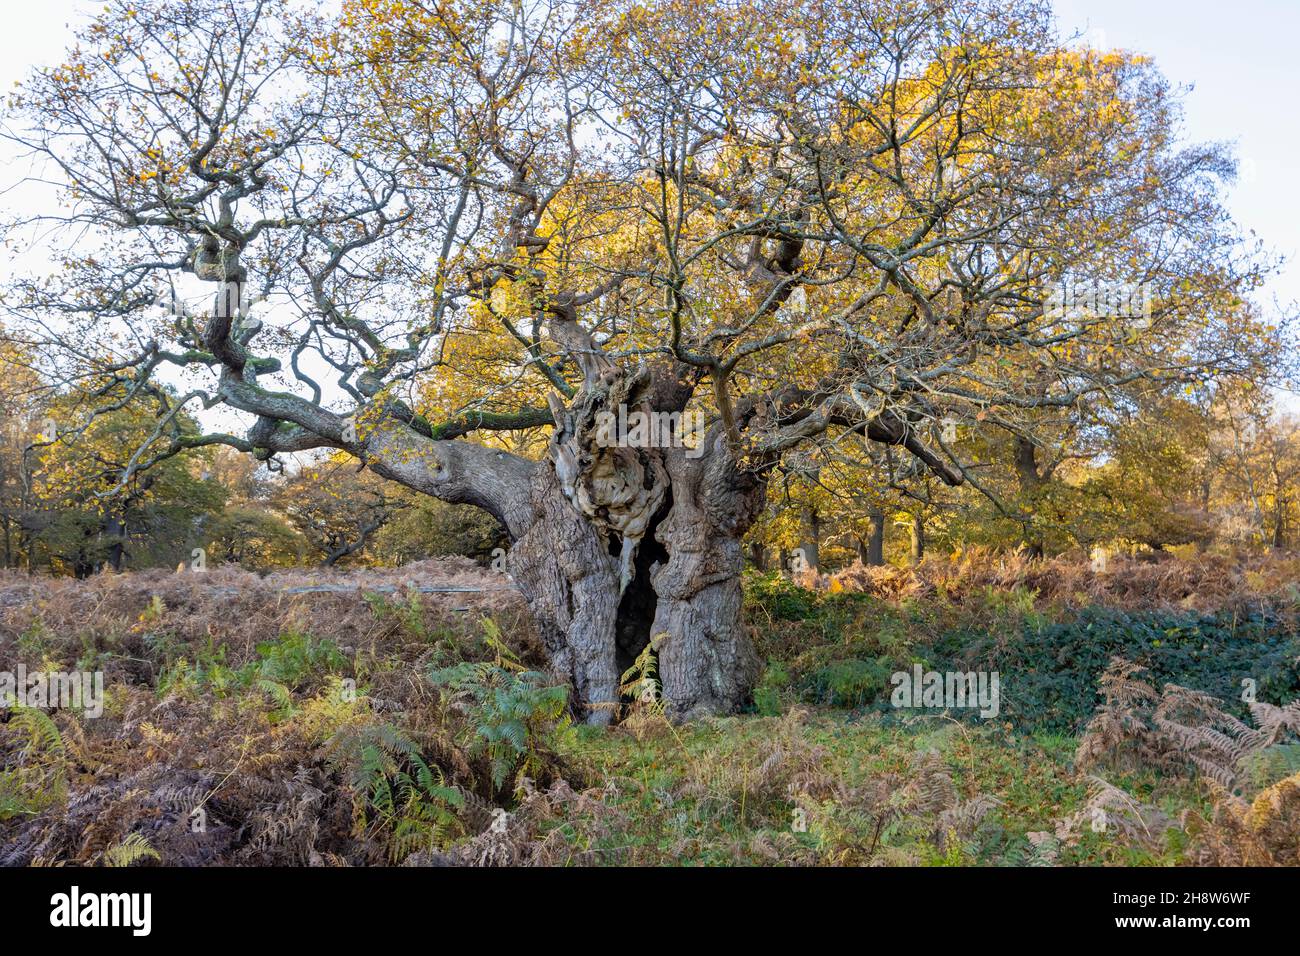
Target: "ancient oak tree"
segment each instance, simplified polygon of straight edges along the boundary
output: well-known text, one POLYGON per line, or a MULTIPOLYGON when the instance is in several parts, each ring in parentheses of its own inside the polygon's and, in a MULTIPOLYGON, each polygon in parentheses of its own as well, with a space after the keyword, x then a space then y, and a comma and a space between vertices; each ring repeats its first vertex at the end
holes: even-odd
POLYGON ((509 566, 581 714, 595 722, 611 720, 620 673, 655 636, 663 694, 674 717, 731 711, 745 704, 758 664, 741 616, 742 539, 760 511, 773 470, 815 446, 848 455, 888 452, 898 471, 953 484, 978 481, 978 464, 955 453, 953 428, 997 428, 1032 443, 1035 421, 1144 382, 1170 383, 1242 362, 1243 295, 1252 278, 1213 196, 1229 164, 1216 150, 1175 146, 1176 106, 1155 68, 1138 57, 1063 46, 1038 3, 1015 0, 775 0, 760 7, 723 0, 674 0, 645 4, 552 0, 350 0, 335 20, 280 0, 148 0, 110 4, 59 66, 35 73, 13 95, 3 133, 26 150, 34 182, 51 187, 50 208, 9 230, 45 248, 54 268, 8 282, 9 333, 65 388, 85 394, 87 415, 131 401, 154 409, 157 424, 125 469, 143 471, 186 449, 220 442, 265 459, 315 449, 344 450, 382 479, 493 514, 511 538, 509 566), (1051 300, 1068 278, 1142 286, 1143 311, 1051 300), (607 434, 611 414, 697 417, 704 427, 688 439, 607 434))

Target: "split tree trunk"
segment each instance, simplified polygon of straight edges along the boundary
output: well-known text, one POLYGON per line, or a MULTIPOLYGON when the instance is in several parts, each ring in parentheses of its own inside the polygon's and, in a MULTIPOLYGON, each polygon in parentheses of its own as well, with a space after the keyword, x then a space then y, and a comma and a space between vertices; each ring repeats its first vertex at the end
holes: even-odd
POLYGON ((577 712, 590 723, 609 723, 618 709, 620 676, 654 639, 666 712, 674 719, 733 712, 746 702, 758 671, 759 662, 741 620, 743 537, 764 505, 763 480, 738 469, 722 429, 715 427, 697 447, 630 447, 625 443, 608 443, 600 430, 601 414, 618 409, 649 410, 652 383, 648 375, 606 369, 568 406, 552 401, 555 423, 549 458, 536 466, 529 489, 532 517, 510 551, 509 565, 541 631, 555 670, 572 681, 577 712))
POLYGON ((661 452, 668 477, 667 493, 633 554, 627 584, 622 586, 624 542, 579 511, 567 497, 554 470, 542 463, 533 479, 531 500, 538 517, 510 549, 510 571, 527 601, 550 654, 553 670, 572 681, 578 715, 593 723, 609 723, 617 713, 619 678, 653 638, 658 642, 658 670, 668 715, 676 720, 735 711, 746 702, 760 665, 741 619, 741 574, 744 558, 742 537, 763 505, 763 485, 736 473, 725 450, 701 459, 688 459, 679 448, 661 452))

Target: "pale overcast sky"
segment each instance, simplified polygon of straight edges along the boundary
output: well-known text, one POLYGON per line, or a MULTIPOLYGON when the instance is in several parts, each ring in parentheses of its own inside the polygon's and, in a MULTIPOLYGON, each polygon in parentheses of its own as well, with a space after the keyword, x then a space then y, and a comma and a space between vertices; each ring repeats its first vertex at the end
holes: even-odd
POLYGON ((1082 0, 1053 0, 1060 24, 1065 33, 1089 32, 1089 44, 1150 54, 1170 81, 1193 88, 1184 97, 1186 138, 1192 141, 1235 141, 1241 175, 1225 199, 1234 217, 1244 228, 1255 231, 1271 250, 1288 258, 1281 274, 1269 285, 1263 302, 1300 303, 1300 188, 1296 182, 1300 167, 1300 85, 1300 0, 1082 0))

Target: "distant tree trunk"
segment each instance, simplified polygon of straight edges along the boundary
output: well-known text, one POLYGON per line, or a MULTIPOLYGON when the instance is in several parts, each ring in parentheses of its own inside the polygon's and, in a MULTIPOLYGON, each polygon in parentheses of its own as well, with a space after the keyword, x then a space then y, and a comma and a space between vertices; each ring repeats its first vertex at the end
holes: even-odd
POLYGON ((107 562, 114 572, 123 572, 127 555, 126 541, 127 533, 127 528, 124 520, 115 516, 110 516, 107 521, 106 532, 111 541, 108 551, 108 558, 107 562))
POLYGON ((821 517, 817 509, 810 507, 804 507, 802 514, 803 535, 800 545, 807 569, 819 572, 820 566, 821 517))
POLYGON ((873 509, 869 512, 870 528, 870 533, 867 546, 867 553, 863 563, 869 566, 884 566, 884 558, 885 514, 879 509, 873 509))
POLYGON ((753 565, 758 571, 763 572, 767 571, 768 558, 767 547, 760 541, 753 541, 750 545, 750 558, 753 565))
MULTIPOLYGON (((1041 471, 1037 459, 1037 445, 1022 436, 1017 436, 1015 440, 1014 460, 1020 491, 1024 505, 1035 506, 1035 498, 1039 495, 1047 480, 1041 471)), ((1035 532, 1031 522, 1025 522, 1023 526, 1023 543, 1030 557, 1035 558, 1042 557, 1045 552, 1045 544, 1040 535, 1035 532)))
POLYGON ((925 555, 925 532, 924 517, 918 512, 912 516, 911 531, 911 564, 919 564, 925 555))

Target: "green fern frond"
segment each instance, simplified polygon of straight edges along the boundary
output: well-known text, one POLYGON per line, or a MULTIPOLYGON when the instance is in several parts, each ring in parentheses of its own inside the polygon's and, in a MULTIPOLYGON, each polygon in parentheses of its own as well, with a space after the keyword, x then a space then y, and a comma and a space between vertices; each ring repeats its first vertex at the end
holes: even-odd
POLYGON ((10 729, 18 731, 24 735, 25 741, 21 750, 24 756, 42 755, 52 757, 63 757, 65 750, 63 741, 60 731, 52 718, 42 710, 19 705, 14 708, 8 725, 10 729))
POLYGON ((151 845, 146 837, 141 833, 133 832, 119 843, 107 849, 104 854, 104 862, 106 866, 115 867, 129 867, 142 860, 151 859, 157 861, 161 861, 161 856, 151 845))

